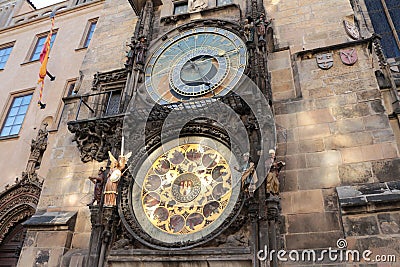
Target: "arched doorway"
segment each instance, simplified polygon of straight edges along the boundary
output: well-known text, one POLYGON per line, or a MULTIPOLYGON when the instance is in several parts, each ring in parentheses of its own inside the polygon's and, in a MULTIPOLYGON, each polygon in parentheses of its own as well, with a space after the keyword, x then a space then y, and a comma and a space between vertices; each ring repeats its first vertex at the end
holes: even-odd
POLYGON ((22 248, 26 233, 26 229, 22 226, 22 222, 21 222, 15 226, 8 232, 3 241, 0 245, 0 267, 13 267, 17 266, 19 256, 22 248))

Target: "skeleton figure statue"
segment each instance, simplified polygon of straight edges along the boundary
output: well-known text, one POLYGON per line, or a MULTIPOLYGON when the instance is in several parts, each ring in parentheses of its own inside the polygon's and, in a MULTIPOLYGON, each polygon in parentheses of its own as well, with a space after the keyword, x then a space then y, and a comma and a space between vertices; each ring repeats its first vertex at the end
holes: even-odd
POLYGON ((247 45, 249 43, 253 43, 254 41, 254 34, 255 28, 254 30, 254 25, 253 21, 251 17, 249 17, 245 19, 243 26, 243 30, 247 45))
POLYGON ((118 160, 112 155, 110 151, 108 152, 111 163, 110 166, 110 170, 108 176, 107 182, 105 188, 104 195, 104 206, 109 207, 111 207, 116 206, 117 190, 119 181, 122 175, 122 171, 125 167, 128 160, 132 154, 131 152, 125 155, 120 155, 118 159, 118 160))
POLYGON ((273 19, 267 20, 266 18, 264 14, 265 13, 261 13, 259 17, 255 22, 257 37, 258 35, 258 41, 261 43, 265 43, 266 41, 265 37, 267 30, 268 26, 271 24, 272 20, 273 19))

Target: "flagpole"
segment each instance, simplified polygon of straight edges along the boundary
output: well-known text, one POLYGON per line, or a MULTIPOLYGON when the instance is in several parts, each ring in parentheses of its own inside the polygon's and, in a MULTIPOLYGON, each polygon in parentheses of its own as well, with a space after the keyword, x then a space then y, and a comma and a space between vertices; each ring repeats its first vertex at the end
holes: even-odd
POLYGON ((43 95, 44 83, 45 76, 48 75, 52 81, 56 78, 48 72, 47 69, 47 65, 49 57, 49 55, 51 47, 51 41, 54 28, 55 20, 55 12, 54 12, 50 15, 51 21, 51 28, 42 49, 40 56, 41 68, 40 66, 38 84, 40 85, 38 106, 39 105, 40 109, 44 109, 47 105, 42 102, 43 95))

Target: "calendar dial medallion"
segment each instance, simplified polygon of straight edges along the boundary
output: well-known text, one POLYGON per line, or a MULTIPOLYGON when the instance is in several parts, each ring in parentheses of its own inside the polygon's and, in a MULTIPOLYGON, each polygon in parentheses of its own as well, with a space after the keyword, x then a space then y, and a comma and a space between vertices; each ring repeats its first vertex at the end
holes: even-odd
POLYGON ((186 243, 198 242, 211 237, 225 227, 237 207, 240 193, 240 174, 232 168, 239 163, 232 157, 228 148, 210 139, 193 137, 192 139, 179 145, 175 143, 169 143, 151 154, 145 164, 141 166, 132 189, 131 197, 133 210, 138 223, 144 232, 160 243, 167 247, 181 242, 186 243))

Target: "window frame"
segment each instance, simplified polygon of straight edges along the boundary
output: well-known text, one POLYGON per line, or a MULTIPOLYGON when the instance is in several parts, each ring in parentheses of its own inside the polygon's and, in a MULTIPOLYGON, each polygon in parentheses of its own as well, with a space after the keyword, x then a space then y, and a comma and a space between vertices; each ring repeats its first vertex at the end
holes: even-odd
POLYGON ((7 49, 7 48, 11 48, 10 53, 8 55, 7 59, 4 63, 4 65, 2 68, 0 65, 0 71, 4 70, 6 65, 9 60, 10 57, 15 44, 15 41, 11 42, 5 43, 1 45, 0 46, 0 50, 7 49))
MULTIPOLYGON (((379 1, 382 7, 382 12, 384 13, 386 21, 388 24, 391 32, 391 36, 397 46, 397 48, 400 52, 400 38, 398 32, 400 29, 397 29, 397 31, 393 22, 392 17, 387 6, 386 0, 381 0, 379 1)), ((366 14, 364 18, 367 18, 367 27, 371 29, 375 32, 376 25, 375 27, 373 23, 368 9, 366 1, 369 1, 367 0, 363 0, 361 1, 362 5, 362 10, 363 14, 366 14)), ((387 53, 384 48, 385 57, 392 58, 387 55, 388 51, 387 53)))
POLYGON ((91 19, 89 19, 84 30, 84 34, 83 34, 77 50, 82 49, 87 49, 89 46, 93 38, 93 34, 97 27, 98 19, 98 17, 91 19), (88 44, 86 46, 86 44, 88 40, 91 29, 91 28, 94 23, 96 25, 91 36, 91 38, 88 44))
POLYGON ((183 14, 187 14, 189 11, 188 1, 175 1, 177 2, 173 2, 173 14, 174 16, 178 16, 183 14), (178 6, 186 6, 186 12, 182 13, 176 13, 175 10, 176 12, 176 7, 180 7, 178 6))
POLYGON ((0 136, 0 140, 7 139, 15 138, 19 136, 23 127, 26 118, 30 108, 34 94, 35 87, 30 89, 24 90, 11 93, 9 95, 5 106, 4 106, 1 118, 0 136), (24 117, 21 123, 21 126, 17 134, 2 136, 1 137, 1 133, 9 116, 10 111, 15 99, 19 97, 23 97, 28 95, 32 95, 32 97, 26 111, 24 115, 24 117))
POLYGON ((219 4, 220 1, 224 1, 222 0, 216 0, 216 7, 220 7, 229 5, 234 4, 234 1, 233 0, 229 0, 230 2, 226 4, 219 4))
MULTIPOLYGON (((25 60, 25 63, 34 62, 36 62, 40 60, 40 58, 36 59, 32 59, 33 56, 36 50, 39 40, 44 37, 46 38, 48 36, 49 32, 49 31, 38 34, 36 34, 29 50, 25 60)), ((53 38, 55 38, 51 47, 51 48, 53 47, 58 33, 58 29, 54 29, 53 32, 53 36, 56 36, 53 38)))

